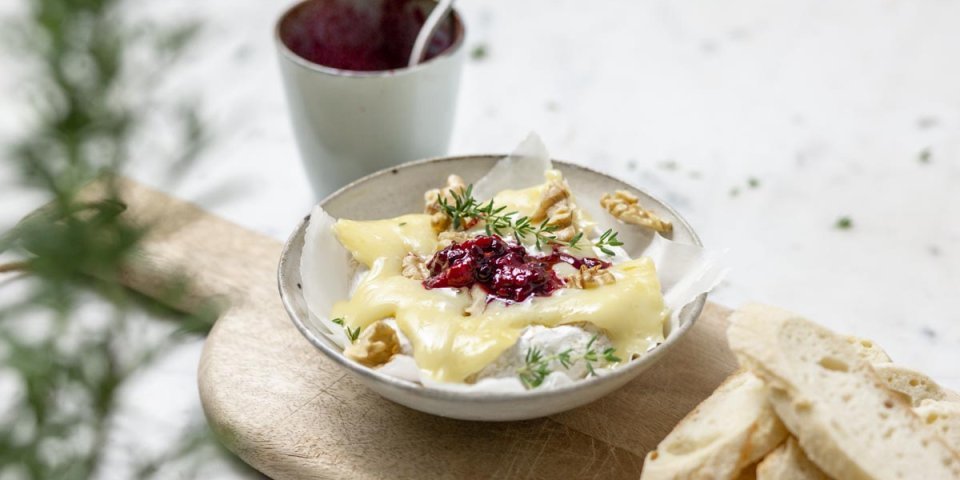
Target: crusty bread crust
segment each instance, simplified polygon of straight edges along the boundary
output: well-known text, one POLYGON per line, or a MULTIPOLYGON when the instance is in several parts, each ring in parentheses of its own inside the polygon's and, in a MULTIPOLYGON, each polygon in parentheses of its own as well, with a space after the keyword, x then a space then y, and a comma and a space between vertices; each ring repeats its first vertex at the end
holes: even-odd
POLYGON ((757 466, 756 475, 757 480, 829 480, 828 476, 824 473, 812 462, 806 456, 793 437, 789 437, 784 443, 764 458, 757 466))
POLYGON ((646 457, 641 480, 676 479, 703 479, 730 480, 737 479, 743 469, 760 459, 779 444, 786 436, 786 430, 766 400, 766 393, 763 383, 750 372, 741 371, 732 375, 682 420, 666 438, 646 457))
POLYGON ((834 478, 876 480, 913 478, 936 479, 960 478, 960 456, 918 418, 904 399, 885 387, 881 378, 870 365, 844 338, 820 326, 780 309, 761 305, 748 305, 732 314, 727 339, 740 362, 765 382, 769 389, 769 401, 808 457, 826 473, 834 478))

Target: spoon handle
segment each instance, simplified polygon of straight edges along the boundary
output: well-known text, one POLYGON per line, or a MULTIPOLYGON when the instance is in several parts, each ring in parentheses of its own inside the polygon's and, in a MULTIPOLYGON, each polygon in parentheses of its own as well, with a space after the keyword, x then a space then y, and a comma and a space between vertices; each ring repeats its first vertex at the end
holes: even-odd
POLYGON ((445 18, 452 8, 454 0, 440 0, 433 9, 420 30, 415 41, 409 60, 408 65, 410 67, 417 65, 422 61, 426 53, 426 48, 437 29, 441 21, 445 18))

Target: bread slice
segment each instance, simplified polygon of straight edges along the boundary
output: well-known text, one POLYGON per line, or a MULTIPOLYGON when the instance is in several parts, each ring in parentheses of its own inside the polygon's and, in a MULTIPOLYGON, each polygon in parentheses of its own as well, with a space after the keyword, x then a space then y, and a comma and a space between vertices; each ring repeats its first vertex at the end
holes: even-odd
POLYGON ((932 427, 947 443, 955 452, 960 452, 960 403, 934 400, 924 400, 919 407, 914 408, 915 413, 928 425, 932 427))
POLYGON ((793 437, 789 437, 784 443, 764 458, 758 465, 756 471, 756 480, 829 480, 828 476, 824 473, 812 462, 806 456, 793 437))
POLYGON ((829 476, 841 479, 960 479, 960 459, 932 429, 927 427, 900 396, 884 387, 882 379, 843 337, 786 311, 762 305, 748 305, 732 314, 727 340, 741 362, 767 384, 770 393, 768 398, 781 420, 794 435, 805 454, 829 476))
POLYGON ((960 395, 939 386, 936 382, 926 375, 917 371, 890 363, 874 364, 874 369, 883 379, 887 387, 893 390, 904 394, 911 399, 911 403, 915 407, 919 406, 924 400, 930 400, 960 402, 960 395))
POLYGON ((641 480, 672 479, 711 479, 724 480, 737 479, 743 469, 757 461, 783 441, 787 434, 786 430, 767 401, 763 382, 751 373, 740 371, 732 375, 680 422, 668 436, 663 439, 656 449, 647 455, 641 476, 641 480))
POLYGON ((844 339, 855 348, 859 356, 870 363, 874 364, 881 363, 888 363, 892 361, 886 352, 871 340, 861 338, 854 336, 844 336, 844 339))
POLYGON ((757 464, 753 464, 744 468, 739 475, 736 480, 757 480, 757 464))

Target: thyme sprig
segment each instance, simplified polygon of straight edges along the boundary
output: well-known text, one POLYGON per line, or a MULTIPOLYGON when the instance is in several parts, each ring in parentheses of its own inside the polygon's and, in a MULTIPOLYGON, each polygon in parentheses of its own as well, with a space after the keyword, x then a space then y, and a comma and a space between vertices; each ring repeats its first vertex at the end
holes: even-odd
MULTIPOLYGON (((462 192, 455 189, 448 190, 452 201, 438 194, 438 203, 442 212, 450 218, 454 230, 462 230, 482 221, 486 234, 503 236, 512 233, 518 243, 532 236, 538 249, 542 249, 544 245, 553 245, 577 249, 581 247, 584 232, 578 232, 568 241, 560 240, 555 234, 557 227, 548 223, 547 218, 537 225, 527 216, 519 216, 517 211, 506 211, 507 207, 495 205, 492 199, 485 203, 479 202, 472 194, 473 185, 471 183, 462 192)), ((605 254, 611 256, 615 254, 609 247, 624 245, 617 237, 618 233, 609 228, 592 244, 605 254)))
POLYGON ((518 376, 527 388, 535 388, 541 385, 552 371, 550 366, 551 362, 558 362, 563 368, 568 370, 579 361, 583 361, 590 376, 596 376, 595 365, 602 361, 607 364, 616 363, 622 360, 617 356, 615 347, 609 347, 599 352, 593 347, 598 335, 594 335, 587 344, 583 353, 578 355, 570 348, 553 355, 545 355, 538 347, 530 347, 525 356, 525 365, 517 371, 518 376))
POLYGON ((360 326, 353 329, 346 325, 343 319, 338 317, 331 320, 332 322, 341 326, 352 343, 355 343, 359 336, 360 332, 360 326))
POLYGON ((614 255, 614 253, 609 247, 623 246, 623 242, 617 239, 618 233, 609 229, 604 232, 594 244, 600 251, 607 255, 614 255))

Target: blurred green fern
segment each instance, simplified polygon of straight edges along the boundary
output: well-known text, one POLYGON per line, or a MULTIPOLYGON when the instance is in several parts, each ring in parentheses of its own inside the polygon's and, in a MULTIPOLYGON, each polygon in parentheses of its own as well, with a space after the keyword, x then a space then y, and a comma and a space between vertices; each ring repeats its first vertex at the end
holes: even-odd
MULTIPOLYGON (((102 476, 105 447, 120 388, 132 374, 188 334, 206 332, 215 316, 213 310, 191 316, 163 314, 182 323, 175 333, 132 345, 129 340, 136 327, 128 314, 131 308, 164 309, 122 288, 115 280, 120 270, 151 226, 130 223, 123 214, 125 206, 115 181, 142 129, 145 116, 143 101, 201 29, 197 22, 168 26, 125 20, 121 0, 29 0, 24 16, 7 19, 6 44, 23 66, 31 112, 26 132, 4 150, 6 159, 17 166, 17 184, 47 197, 50 204, 0 236, 0 254, 19 259, 0 267, 0 272, 24 271, 15 290, 9 281, 0 283, 0 291, 17 298, 0 305, 0 373, 12 378, 17 391, 6 412, 0 406, 0 478, 81 479, 102 476), (96 328, 78 329, 73 316, 91 290, 108 300, 113 310, 96 328), (81 199, 81 188, 95 180, 104 183, 106 195, 92 203, 81 199), (146 65, 133 65, 130 58, 135 51, 150 58, 146 65), (31 319, 50 319, 39 324, 31 319)), ((170 155, 171 170, 183 171, 206 146, 207 136, 196 110, 177 104, 171 108, 182 130, 175 153, 170 155)), ((133 473, 144 478, 157 474, 161 463, 193 448, 208 435, 190 432, 189 448, 142 460, 133 473)), ((183 285, 171 285, 171 293, 182 289, 183 285)))

